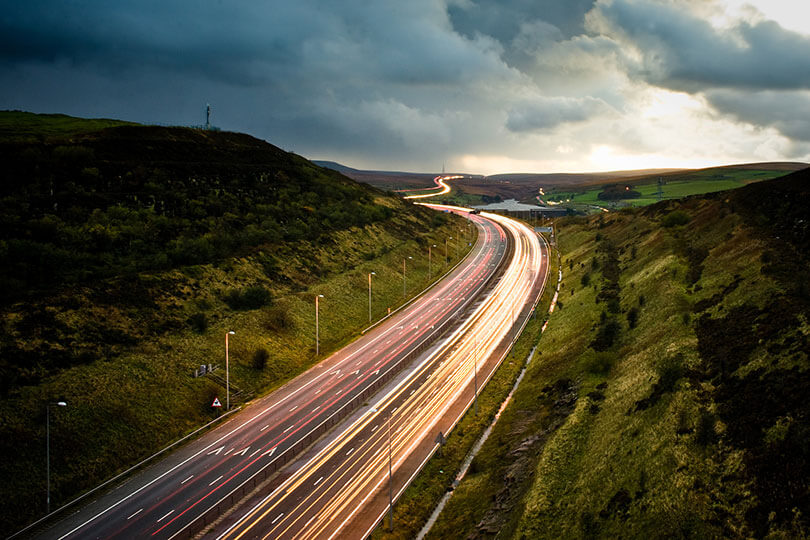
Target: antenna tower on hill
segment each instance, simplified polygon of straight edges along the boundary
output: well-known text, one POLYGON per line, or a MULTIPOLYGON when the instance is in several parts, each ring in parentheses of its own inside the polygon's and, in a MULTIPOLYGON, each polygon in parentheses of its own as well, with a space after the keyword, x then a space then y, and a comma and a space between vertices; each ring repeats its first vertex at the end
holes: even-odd
POLYGON ((210 130, 211 126, 210 121, 211 108, 210 104, 206 104, 206 121, 205 128, 206 130, 210 130))

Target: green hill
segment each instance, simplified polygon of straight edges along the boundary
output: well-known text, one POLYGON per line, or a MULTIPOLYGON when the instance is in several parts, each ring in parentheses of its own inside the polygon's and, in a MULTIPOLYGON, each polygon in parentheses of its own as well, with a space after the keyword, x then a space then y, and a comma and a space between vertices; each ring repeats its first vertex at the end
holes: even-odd
MULTIPOLYGON (((810 530, 810 358, 810 212, 805 202, 810 194, 810 170, 806 169, 778 179, 760 182, 740 189, 585 218, 566 218, 557 224, 565 278, 558 308, 517 393, 428 537, 575 538, 805 538, 810 530)), ((401 530, 393 536, 404 537, 414 532, 401 530)))
MULTIPOLYGON (((366 273, 376 271, 372 309, 375 320, 404 302, 402 264, 408 257, 407 290, 409 296, 428 286, 428 247, 450 237, 473 240, 466 220, 417 207, 244 134, 137 125, 15 112, 0 114, 0 258, 0 398, 0 449, 11 457, 0 464, 0 530, 8 533, 45 512, 45 405, 63 396, 69 403, 51 414, 52 498, 54 508, 215 417, 211 402, 225 391, 214 378, 191 376, 201 364, 224 364, 224 333, 234 329, 230 344, 230 379, 236 404, 273 388, 315 363, 313 295, 321 294, 320 357, 351 340, 368 322, 366 273)), ((457 248, 451 241, 451 254, 464 255, 466 243, 457 248)), ((432 277, 444 270, 434 258, 432 277)))

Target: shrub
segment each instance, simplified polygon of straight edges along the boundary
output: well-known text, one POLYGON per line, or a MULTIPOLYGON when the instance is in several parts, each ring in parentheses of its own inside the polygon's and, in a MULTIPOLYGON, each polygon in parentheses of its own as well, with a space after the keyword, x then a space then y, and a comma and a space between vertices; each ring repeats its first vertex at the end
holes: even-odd
POLYGON ((205 313, 196 313, 189 317, 188 322, 194 332, 201 334, 203 333, 208 329, 208 324, 207 317, 205 313))
POLYGON ((638 308, 634 307, 628 311, 626 316, 630 330, 631 329, 635 328, 637 325, 639 312, 638 308))
POLYGON ((591 344, 592 348, 598 351, 604 351, 612 347, 618 338, 621 328, 619 322, 613 317, 608 317, 600 327, 595 338, 591 344))
POLYGON ((658 384, 662 392, 671 392, 677 383, 683 376, 684 372, 683 363, 683 356, 680 354, 666 357, 660 361, 656 366, 656 371, 659 377, 658 384))
POLYGON ((268 351, 264 348, 258 348, 254 353, 252 357, 252 367, 257 370, 263 370, 266 366, 269 355, 268 351))
POLYGON ((270 294, 268 290, 261 286, 252 286, 240 291, 237 289, 230 290, 223 298, 224 302, 232 309, 237 310, 249 310, 261 308, 270 302, 270 294))
POLYGON ((687 224, 690 220, 689 215, 682 211, 677 210, 670 213, 666 216, 662 222, 662 225, 667 228, 670 228, 687 224))
POLYGON ((583 287, 587 287, 590 283, 590 275, 589 273, 585 273, 581 278, 581 283, 583 287))
POLYGON ((266 311, 263 322, 265 329, 275 332, 280 332, 289 330, 294 327, 294 322, 285 308, 278 306, 274 306, 266 311))
POLYGON ((706 446, 715 442, 716 442, 717 436, 715 429, 716 420, 714 415, 707 410, 703 409, 700 411, 695 433, 695 441, 702 446, 706 446))
POLYGON ((590 373, 600 375, 607 375, 616 361, 617 356, 614 352, 596 351, 589 348, 581 355, 580 360, 585 370, 590 373))

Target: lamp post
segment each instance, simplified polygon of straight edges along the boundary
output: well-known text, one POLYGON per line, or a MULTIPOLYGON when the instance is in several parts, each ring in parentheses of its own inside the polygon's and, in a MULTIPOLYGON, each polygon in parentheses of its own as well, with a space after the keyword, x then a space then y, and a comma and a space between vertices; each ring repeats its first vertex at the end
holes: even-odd
POLYGON ((50 405, 56 405, 62 407, 67 407, 67 402, 63 400, 55 402, 48 402, 46 405, 46 514, 50 514, 50 445, 49 438, 50 430, 49 426, 50 420, 50 405))
POLYGON ((372 306, 371 302, 372 294, 372 281, 371 277, 377 274, 373 271, 368 274, 368 308, 369 324, 371 324, 372 318, 372 306))
POLYGON ((403 259, 403 299, 405 299, 407 295, 406 290, 406 260, 408 259, 412 259, 412 256, 408 256, 407 259, 403 259))
POLYGON ((228 331, 225 335, 225 344, 226 366, 226 411, 230 410, 229 387, 229 335, 233 335, 236 333, 233 331, 228 331))
POLYGON ((438 247, 434 244, 431 246, 429 246, 429 282, 432 278, 432 248, 438 247))
POLYGON ((445 265, 449 264, 448 263, 448 240, 450 240, 453 238, 451 237, 447 237, 445 241, 445 265))
POLYGON ((319 356, 319 299, 324 297, 323 293, 315 296, 315 329, 316 351, 316 357, 319 356))

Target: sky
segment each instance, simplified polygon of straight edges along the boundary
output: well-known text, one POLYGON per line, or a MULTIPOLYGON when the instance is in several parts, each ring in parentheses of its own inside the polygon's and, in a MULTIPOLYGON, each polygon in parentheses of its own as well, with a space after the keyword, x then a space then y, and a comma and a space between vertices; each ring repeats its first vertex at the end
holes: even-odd
POLYGON ((513 172, 576 172, 668 167, 694 167, 762 161, 810 161, 810 0, 198 0, 0 0, 0 108, 118 119, 165 125, 201 125, 210 103, 213 124, 224 130, 245 132, 311 159, 333 160, 355 168, 425 172, 449 171, 486 174, 513 172))

